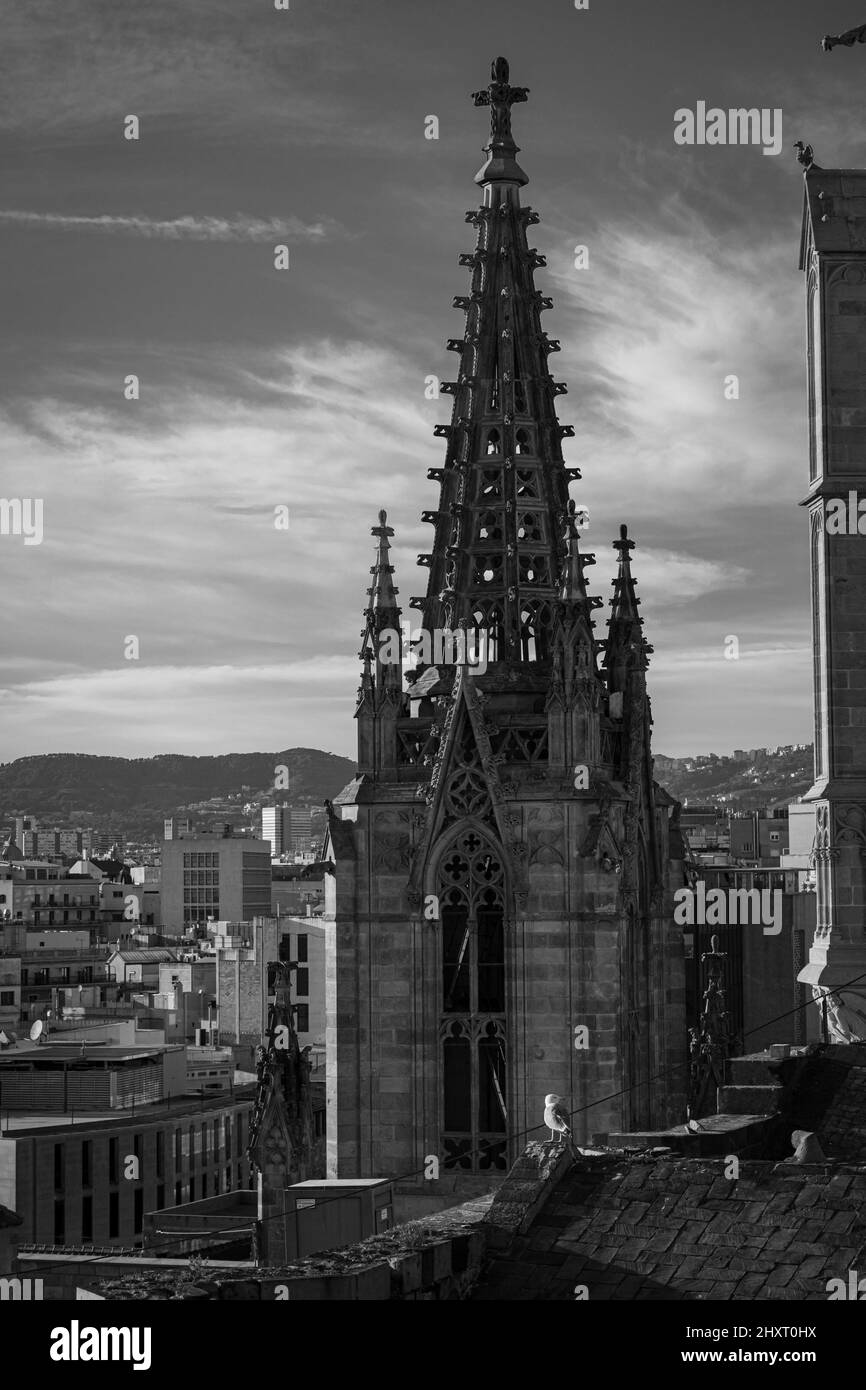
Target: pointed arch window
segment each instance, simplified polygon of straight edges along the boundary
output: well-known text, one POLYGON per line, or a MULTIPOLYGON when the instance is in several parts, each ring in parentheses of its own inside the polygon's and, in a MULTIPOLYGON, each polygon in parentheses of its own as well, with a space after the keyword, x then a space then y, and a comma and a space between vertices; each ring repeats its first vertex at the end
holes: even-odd
POLYGON ((464 1171, 503 1171, 507 1164, 507 1086, 505 972, 505 874, 500 852, 475 829, 463 830, 440 863, 442 1007, 440 1030, 442 1091, 441 1106, 444 1167, 464 1171))
POLYGON ((532 450, 531 435, 527 429, 522 428, 517 430, 515 437, 515 451, 517 455, 529 454, 532 450))
POLYGON ((493 455, 497 455, 501 453, 501 438, 498 429, 493 429, 488 432, 485 451, 488 456, 493 455))
POLYGON ((520 616, 520 645, 521 659, 525 661, 539 660, 546 656, 548 651, 548 638, 551 621, 550 607, 546 604, 529 603, 522 608, 520 616))
POLYGON ((471 615, 476 629, 473 649, 485 652, 487 663, 498 661, 504 648, 504 632, 502 610, 497 604, 479 603, 471 615))

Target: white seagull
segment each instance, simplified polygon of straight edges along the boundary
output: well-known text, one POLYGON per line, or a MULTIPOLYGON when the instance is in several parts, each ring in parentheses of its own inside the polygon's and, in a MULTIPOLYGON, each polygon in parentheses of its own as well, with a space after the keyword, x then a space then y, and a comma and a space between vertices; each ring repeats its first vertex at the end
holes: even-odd
POLYGON ((575 1152, 569 1120, 569 1114, 563 1098, 554 1094, 550 1094, 545 1097, 544 1121, 551 1131, 551 1143, 556 1137, 558 1132, 568 1144, 572 1151, 575 1152))

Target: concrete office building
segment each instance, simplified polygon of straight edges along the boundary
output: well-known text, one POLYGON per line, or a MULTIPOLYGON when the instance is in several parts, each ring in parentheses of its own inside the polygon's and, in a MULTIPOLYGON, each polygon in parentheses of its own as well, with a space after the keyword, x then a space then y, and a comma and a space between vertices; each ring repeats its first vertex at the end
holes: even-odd
POLYGON ((184 1048, 100 1048, 98 1057, 79 1058, 77 1046, 33 1048, 32 1075, 26 1071, 26 1054, 18 1050, 0 1055, 3 1124, 0 1139, 0 1203, 21 1215, 20 1241, 64 1245, 135 1246, 141 1244, 145 1213, 249 1186, 249 1167, 245 1155, 248 1115, 255 1087, 247 1086, 209 1096, 188 1095, 184 1048), (42 1093, 38 1105, 31 1104, 37 1090, 42 1093))
POLYGON ((93 829, 54 827, 42 826, 33 815, 15 818, 15 840, 25 858, 48 858, 61 857, 75 859, 86 853, 91 853, 93 846, 93 829))
POLYGON ((271 887, 271 849, 267 841, 233 835, 213 836, 198 835, 194 838, 176 838, 163 843, 161 901, 163 924, 167 932, 179 932, 192 926, 204 927, 209 919, 249 921, 256 915, 266 915, 270 909, 271 887))
POLYGON ((261 813, 262 839, 270 843, 272 859, 276 859, 288 850, 291 839, 291 808, 285 805, 263 806, 261 813))
POLYGON ((758 812, 732 815, 730 822, 730 857, 745 867, 772 867, 780 864, 781 858, 788 850, 789 833, 787 808, 770 814, 758 812))
POLYGON ((269 841, 272 847, 272 857, 276 859, 282 855, 309 854, 311 847, 312 823, 312 812, 310 806, 282 805, 262 807, 262 838, 269 841))

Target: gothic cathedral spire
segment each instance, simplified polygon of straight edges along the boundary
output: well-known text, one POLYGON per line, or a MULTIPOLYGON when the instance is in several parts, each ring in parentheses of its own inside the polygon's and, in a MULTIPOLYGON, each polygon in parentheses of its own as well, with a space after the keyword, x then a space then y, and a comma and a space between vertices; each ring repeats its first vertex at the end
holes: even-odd
POLYGON ((483 189, 483 206, 465 216, 477 229, 476 248, 459 259, 471 272, 469 293, 453 300, 466 317, 464 336, 447 343, 461 357, 457 379, 442 383, 441 391, 454 397, 450 424, 435 427, 435 433, 447 439, 445 464, 428 475, 440 484, 439 508, 422 516, 435 527, 432 551, 418 558, 430 570, 426 597, 411 602, 422 611, 424 630, 464 628, 482 633, 488 662, 529 662, 549 655, 553 615, 566 550, 562 537, 570 481, 580 474, 564 465, 560 440, 575 431, 558 423, 554 400, 567 389, 550 375, 547 357, 560 347, 543 332, 540 315, 553 303, 534 287, 534 269, 547 263, 527 241, 527 227, 540 221, 536 213, 520 206, 519 189, 529 180, 516 162, 510 117, 512 103, 526 101, 527 89, 510 87, 507 61, 495 61, 490 86, 474 95, 475 104, 491 107, 491 129, 486 162, 475 178, 483 189))
MULTIPOLYGON (((421 1203, 484 1189, 504 1173, 540 1117, 546 1092, 575 1097, 575 1136, 656 1127, 682 1119, 685 1039, 683 941, 673 921, 673 888, 683 882, 671 800, 653 783, 646 656, 625 533, 617 544, 619 567, 606 643, 598 638, 584 572, 595 560, 580 548, 581 513, 568 493, 580 470, 564 463, 561 440, 575 432, 558 422, 554 403, 566 390, 548 371, 548 356, 560 347, 542 331, 540 316, 552 303, 535 288, 534 270, 546 262, 526 240, 538 216, 519 202, 526 180, 511 129, 512 108, 527 98, 500 57, 474 103, 490 107, 491 129, 478 181, 483 203, 466 217, 477 229, 476 248, 459 259, 471 271, 468 292, 453 301, 465 314, 465 334, 447 345, 460 356, 457 377, 440 388, 454 399, 451 420, 434 431, 446 440, 444 464, 428 475, 440 485, 438 507, 422 516, 434 528, 431 550, 418 559, 429 571, 426 594, 411 601, 421 615, 416 664, 403 691, 399 652, 385 638, 401 631, 385 513, 381 513, 363 641, 356 776, 330 808, 328 845, 334 863, 333 928, 328 934, 328 1148, 331 1177, 417 1175, 421 1203)), ((401 1183, 401 1215, 412 1212, 412 1182, 401 1183)))

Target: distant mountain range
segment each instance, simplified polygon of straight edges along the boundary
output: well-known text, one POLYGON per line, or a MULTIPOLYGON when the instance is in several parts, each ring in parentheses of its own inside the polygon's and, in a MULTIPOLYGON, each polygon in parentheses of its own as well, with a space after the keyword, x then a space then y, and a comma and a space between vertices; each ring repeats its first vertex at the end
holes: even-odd
POLYGON ((0 766, 0 829, 7 828, 17 815, 32 814, 47 827, 55 823, 102 829, 116 827, 132 839, 162 835, 164 817, 187 813, 201 825, 212 819, 233 820, 240 828, 246 821, 242 808, 245 803, 272 799, 276 766, 288 767, 289 785, 279 798, 320 808, 325 799, 335 797, 355 773, 355 764, 347 758, 313 749, 296 748, 270 753, 243 753, 212 756, 162 755, 141 759, 79 754, 54 754, 25 757, 0 766), (232 803, 207 807, 208 801, 232 803))
MULTIPOLYGON (((296 748, 270 753, 240 753, 214 756, 160 755, 144 760, 81 754, 54 754, 26 757, 0 766, 0 831, 10 828, 16 815, 32 814, 47 827, 59 824, 123 831, 128 839, 161 838, 165 816, 186 814, 203 826, 210 820, 231 820, 240 827, 250 820, 242 806, 272 798, 276 765, 289 768, 289 789, 281 794, 286 800, 320 808, 325 799, 335 797, 356 772, 352 760, 319 750, 296 748)), ((660 754, 655 759, 655 777, 676 799, 693 804, 715 804, 746 811, 802 794, 812 783, 812 745, 794 745, 773 749, 737 750, 734 756, 703 755, 673 759, 660 754)))
POLYGON ((813 751, 811 743, 765 749, 736 750, 733 756, 704 755, 682 758, 671 758, 656 754, 654 771, 656 780, 679 800, 690 805, 719 805, 738 811, 753 811, 774 802, 793 799, 805 792, 813 783, 813 751))

